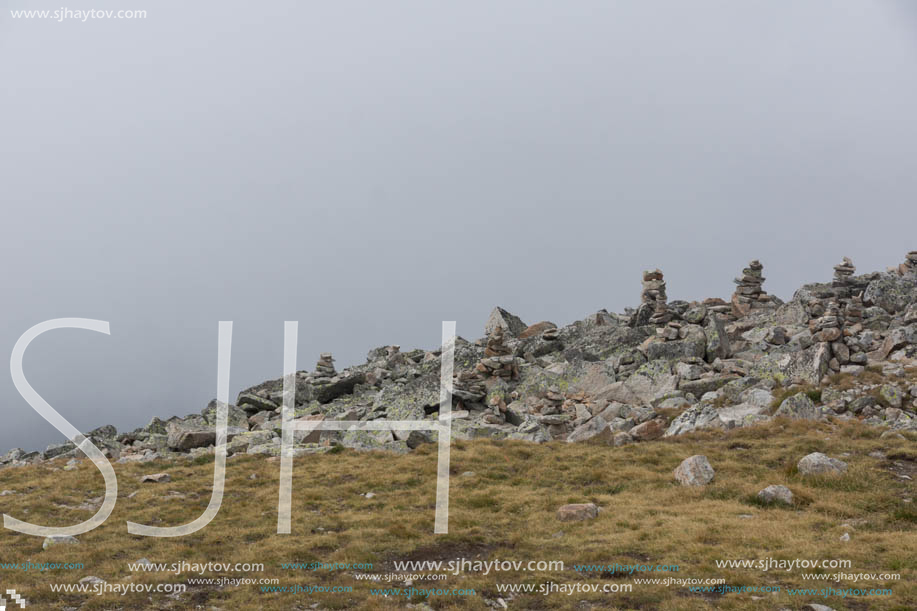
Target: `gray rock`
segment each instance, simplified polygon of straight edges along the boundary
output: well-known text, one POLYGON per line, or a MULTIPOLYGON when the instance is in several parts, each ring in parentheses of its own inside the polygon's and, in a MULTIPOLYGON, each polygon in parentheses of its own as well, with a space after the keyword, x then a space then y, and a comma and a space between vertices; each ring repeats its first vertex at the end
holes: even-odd
POLYGON ((731 355, 731 351, 729 337, 726 331, 724 323, 720 317, 714 314, 708 318, 708 323, 705 329, 705 333, 707 341, 706 348, 706 360, 712 362, 717 358, 726 359, 731 355))
POLYGON ((757 494, 758 499, 767 504, 780 503, 792 505, 794 497, 790 489, 781 485, 770 485, 757 494))
POLYGON ((167 473, 156 473, 142 476, 140 480, 141 483, 166 483, 171 481, 171 476, 167 473))
POLYGON ((910 281, 895 274, 883 273, 876 279, 870 282, 863 294, 864 305, 880 307, 891 315, 905 310, 910 303, 917 301, 917 285, 910 281))
POLYGON ((485 335, 489 336, 497 326, 502 327, 506 333, 514 337, 520 335, 528 326, 517 316, 500 307, 495 307, 485 324, 485 335))
POLYGON ((696 380, 702 376, 704 372, 704 368, 696 364, 684 362, 680 362, 675 365, 674 372, 684 380, 696 380))
POLYGON ((812 420, 817 420, 823 417, 822 413, 808 396, 804 392, 800 392, 785 399, 781 404, 775 414, 776 417, 788 417, 793 419, 812 420))
POLYGON ((52 547, 60 545, 75 545, 80 543, 76 537, 66 535, 64 536, 50 536, 45 538, 42 544, 42 549, 46 550, 52 547))
POLYGON ((557 510, 557 519, 560 521, 581 521, 589 519, 594 519, 598 514, 598 507, 592 503, 584 503, 580 504, 570 504, 562 506, 557 510))
POLYGON ((837 459, 831 458, 822 453, 816 452, 808 455, 799 460, 797 464, 797 468, 800 474, 804 475, 839 474, 847 471, 847 463, 837 459))
POLYGON ((66 442, 48 445, 42 453, 42 460, 48 460, 56 457, 61 456, 73 451, 76 446, 70 441, 66 442))
POLYGON ((696 396, 702 396, 707 393, 715 391, 731 381, 735 380, 736 376, 727 374, 725 375, 716 375, 707 377, 703 377, 695 380, 683 380, 678 384, 678 389, 686 393, 690 393, 696 396))
POLYGON ((879 401, 883 406, 893 408, 901 408, 903 404, 903 394, 899 388, 890 384, 884 384, 879 389, 879 401))
POLYGON ((716 429, 723 428, 723 424, 715 407, 708 404, 699 404, 688 409, 673 420, 665 432, 664 436, 669 437, 688 433, 704 429, 716 429))
POLYGON ((699 486, 706 485, 714 479, 715 472, 705 455, 695 455, 686 459, 675 469, 674 474, 675 479, 681 484, 685 486, 699 486))
POLYGON ((239 394, 236 402, 237 406, 250 414, 256 413, 260 411, 276 411, 280 406, 269 399, 260 396, 253 393, 248 393, 244 392, 239 394))
POLYGON ((607 421, 599 415, 592 418, 572 431, 567 438, 567 442, 579 442, 591 439, 596 440, 607 440, 611 438, 612 434, 607 421))

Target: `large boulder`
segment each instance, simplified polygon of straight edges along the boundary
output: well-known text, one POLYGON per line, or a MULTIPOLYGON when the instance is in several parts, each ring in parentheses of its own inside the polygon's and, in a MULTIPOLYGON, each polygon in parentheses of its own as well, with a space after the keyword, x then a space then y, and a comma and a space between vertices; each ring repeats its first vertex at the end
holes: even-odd
POLYGON ((346 394, 351 394, 357 384, 365 383, 366 377, 363 372, 344 372, 336 376, 329 381, 321 384, 315 383, 311 386, 311 392, 312 398, 322 404, 328 403, 346 394))
POLYGON ((863 295, 864 304, 868 306, 877 306, 892 314, 904 311, 910 303, 917 301, 917 286, 910 280, 891 273, 884 273, 869 283, 863 295))
POLYGON ((642 423, 635 426, 628 431, 633 438, 638 441, 647 441, 657 439, 663 436, 666 430, 663 423, 659 419, 654 419, 642 423))
POLYGON ((771 368, 778 372, 780 377, 788 380, 813 384, 818 384, 826 374, 831 356, 829 344, 825 343, 819 343, 801 351, 770 355, 762 359, 759 366, 762 370, 771 368))
POLYGON ((785 486, 779 485, 771 485, 758 492, 757 497, 760 501, 766 504, 776 504, 780 503, 788 505, 792 505, 793 501, 793 495, 791 490, 785 486))
POLYGON ((673 420, 664 434, 667 437, 679 435, 705 429, 717 429, 724 428, 723 422, 720 418, 717 410, 712 405, 706 404, 698 404, 686 410, 673 420))
POLYGON ((527 326, 519 317, 514 315, 501 307, 495 307, 491 313, 485 325, 485 335, 489 336, 497 326, 504 328, 504 332, 514 337, 519 336, 522 332, 526 330, 527 326))
POLYGON ((717 358, 725 359, 731 355, 731 350, 729 338, 723 321, 717 314, 708 317, 708 323, 705 329, 706 343, 706 357, 707 361, 712 362, 717 358))
POLYGON ((800 392, 785 399, 774 415, 778 417, 782 416, 793 419, 814 420, 822 419, 823 415, 821 411, 808 396, 805 392, 800 392))
POLYGON ((688 358, 704 358, 706 352, 707 338, 703 331, 700 327, 695 326, 695 330, 689 330, 684 339, 669 341, 654 341, 649 344, 646 352, 648 360, 664 359, 673 360, 688 358))
POLYGON ((675 469, 674 474, 675 479, 681 484, 685 486, 702 486, 708 484, 714 479, 715 472, 705 455, 695 455, 686 459, 675 469))
POLYGON ((589 440, 610 440, 613 433, 609 427, 608 423, 602 416, 597 415, 575 429, 567 437, 567 442, 579 442, 589 440))
POLYGON ((797 464, 798 472, 803 475, 834 475, 846 472, 847 468, 847 463, 837 459, 831 458, 824 454, 819 452, 815 452, 808 455, 799 460, 797 464))

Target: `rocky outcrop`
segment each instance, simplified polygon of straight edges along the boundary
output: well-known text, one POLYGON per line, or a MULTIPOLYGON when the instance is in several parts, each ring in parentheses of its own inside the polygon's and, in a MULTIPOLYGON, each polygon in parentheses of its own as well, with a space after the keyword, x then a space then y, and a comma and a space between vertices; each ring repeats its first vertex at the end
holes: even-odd
MULTIPOLYGON (((490 314, 485 338, 474 341, 455 339, 452 423, 456 439, 511 439, 540 443, 553 440, 619 446, 705 431, 725 431, 781 417, 805 420, 858 421, 893 434, 917 430, 917 386, 901 375, 917 365, 917 254, 910 252, 905 263, 888 271, 858 275, 849 257, 836 266, 830 282, 803 285, 786 304, 763 291, 763 266, 753 260, 743 271, 731 302, 718 298, 669 301, 661 270, 645 271, 639 306, 617 314, 603 309, 562 327, 546 321, 526 327, 520 318, 499 307, 490 314), (777 393, 785 399, 773 406, 777 393)), ((418 420, 439 418, 441 352, 388 345, 369 350, 366 362, 337 370, 331 353, 322 353, 313 371, 296 372, 294 418, 301 420, 418 420)), ((212 402, 199 412, 180 417, 160 414, 143 427, 120 433, 109 425, 85 433, 112 461, 137 462, 213 453, 217 403, 212 402)), ((228 454, 279 455, 284 381, 279 377, 243 390, 228 408, 228 454)), ((294 454, 326 451, 335 446, 406 453, 433 438, 423 432, 313 431, 294 434, 294 454)), ((83 457, 72 442, 53 443, 40 452, 16 448, 0 455, 0 467, 83 457)), ((800 471, 819 472, 822 458, 800 461, 800 471)))

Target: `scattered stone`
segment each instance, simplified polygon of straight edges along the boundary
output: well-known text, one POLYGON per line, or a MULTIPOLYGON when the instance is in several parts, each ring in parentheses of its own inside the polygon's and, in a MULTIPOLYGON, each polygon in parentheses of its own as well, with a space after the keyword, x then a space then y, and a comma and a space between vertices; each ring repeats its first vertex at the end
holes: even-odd
POLYGON ((794 497, 790 489, 781 485, 771 485, 758 492, 757 498, 763 502, 768 504, 781 503, 788 505, 792 505, 794 497))
POLYGON ((598 507, 592 503, 583 503, 581 504, 570 504, 562 506, 557 510, 557 519, 560 521, 582 521, 588 519, 593 519, 597 517, 598 513, 598 507))
POLYGON ((686 459, 675 469, 674 474, 675 479, 684 486, 699 486, 706 485, 714 479, 715 472, 706 457, 702 455, 695 455, 686 459))
POLYGON ((841 474, 847 471, 847 463, 838 459, 831 458, 822 453, 816 452, 808 455, 799 460, 797 464, 798 472, 803 475, 820 475, 824 474, 829 475, 841 474))
POLYGON ((171 481, 171 476, 167 473, 156 473, 142 476, 140 480, 141 483, 165 483, 171 481))
POLYGON ((50 536, 45 538, 42 544, 42 549, 46 550, 54 546, 61 545, 74 545, 79 544, 78 538, 69 535, 61 536, 54 535, 56 536, 50 536))

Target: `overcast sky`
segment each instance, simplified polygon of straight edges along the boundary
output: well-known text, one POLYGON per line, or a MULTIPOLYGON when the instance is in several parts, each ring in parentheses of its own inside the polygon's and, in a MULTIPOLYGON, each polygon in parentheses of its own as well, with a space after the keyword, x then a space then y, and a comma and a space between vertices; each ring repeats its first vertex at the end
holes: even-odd
MULTIPOLYGON (((34 324, 59 316, 110 320, 111 337, 86 331, 54 331, 34 341, 25 357, 25 374, 37 391, 82 431, 110 422, 127 431, 158 417, 199 412, 216 392, 217 321, 234 320, 231 393, 282 373, 282 321, 300 321, 300 368, 311 369, 321 351, 333 351, 339 367, 364 361, 367 350, 382 344, 435 347, 443 320, 456 320, 459 335, 478 338, 491 307, 500 304, 530 322, 569 323, 603 307, 620 311, 639 302, 641 270, 663 268, 671 299, 729 298, 736 273, 753 257, 765 263, 766 289, 787 300, 802 282, 830 279, 832 265, 848 254, 863 272, 898 264, 917 243, 917 11, 909 1, 554 1, 220 2, 87 0, 74 9, 146 9, 144 20, 14 20, 8 9, 60 9, 58 1, 5 0, 0 18, 0 230, 2 304, 0 362, 5 363, 18 337, 34 324)), ((0 451, 64 440, 18 396, 5 365, 0 376, 0 451)))

